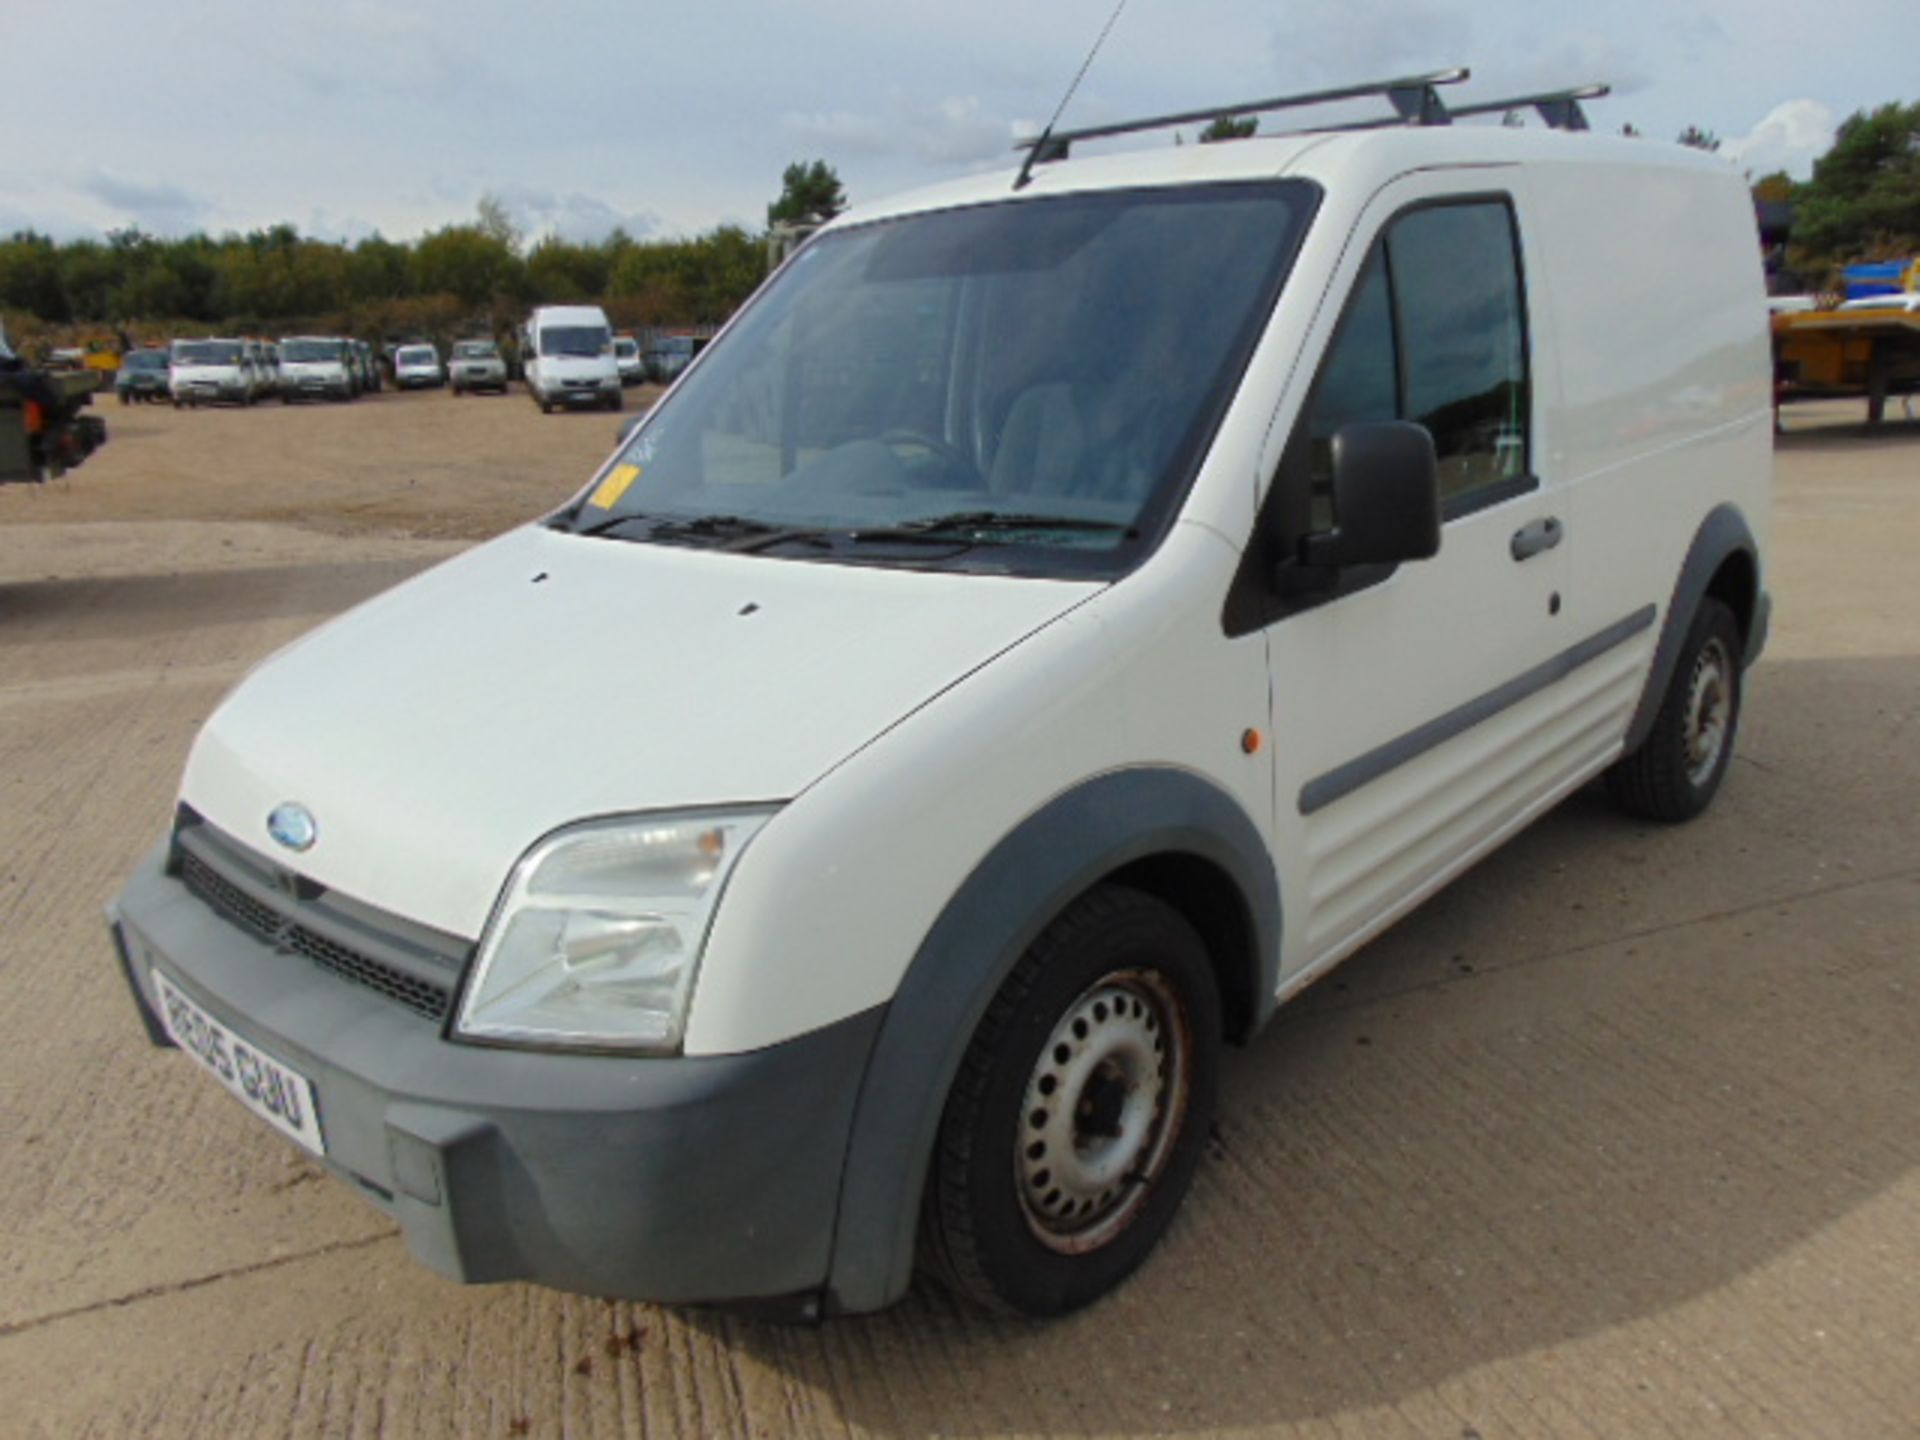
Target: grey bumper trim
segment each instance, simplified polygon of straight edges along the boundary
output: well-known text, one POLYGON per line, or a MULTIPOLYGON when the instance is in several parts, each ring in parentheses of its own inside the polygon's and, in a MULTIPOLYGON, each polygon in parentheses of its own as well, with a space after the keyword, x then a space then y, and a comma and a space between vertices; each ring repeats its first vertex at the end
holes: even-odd
MULTIPOLYGON (((642 1058, 542 1053, 452 1044, 379 996, 273 949, 220 920, 163 869, 164 846, 145 860, 114 905, 130 984, 150 1023, 151 969, 156 965, 214 1016, 313 1083, 329 1166, 396 1218, 415 1257, 454 1279, 473 1282, 521 1279, 590 1294, 678 1303, 749 1301, 815 1294, 825 1285, 847 1139, 859 1084, 884 1012, 878 1008, 761 1051, 731 1056, 642 1058)), ((253 1123, 236 1105, 234 1124, 253 1123)))

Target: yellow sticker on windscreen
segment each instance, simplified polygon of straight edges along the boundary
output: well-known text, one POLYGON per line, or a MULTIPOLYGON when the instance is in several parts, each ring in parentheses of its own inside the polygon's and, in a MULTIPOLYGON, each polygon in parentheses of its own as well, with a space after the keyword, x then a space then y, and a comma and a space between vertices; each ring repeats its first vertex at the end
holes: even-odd
POLYGON ((639 465, 623 464, 613 468, 595 489, 589 503, 595 508, 611 510, 641 473, 639 465))

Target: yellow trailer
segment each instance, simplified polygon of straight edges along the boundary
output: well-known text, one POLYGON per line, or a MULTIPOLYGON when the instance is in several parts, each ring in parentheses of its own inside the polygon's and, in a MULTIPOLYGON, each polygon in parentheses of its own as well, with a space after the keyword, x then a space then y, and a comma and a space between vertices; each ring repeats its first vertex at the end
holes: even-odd
POLYGON ((1888 394, 1920 391, 1920 310, 1896 308, 1899 296, 1888 307, 1797 312, 1772 317, 1777 399, 1805 395, 1864 395, 1868 402, 1868 424, 1881 423, 1888 394))

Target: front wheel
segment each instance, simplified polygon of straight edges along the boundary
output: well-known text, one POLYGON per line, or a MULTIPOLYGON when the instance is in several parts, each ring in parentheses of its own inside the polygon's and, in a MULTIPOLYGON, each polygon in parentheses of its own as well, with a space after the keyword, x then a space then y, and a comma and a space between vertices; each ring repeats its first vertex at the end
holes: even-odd
POLYGON ((1114 1288, 1144 1260, 1169 1224, 1191 1182, 1214 1111, 1221 1026, 1218 991, 1204 943, 1183 916, 1159 899, 1128 887, 1104 886, 1079 899, 1047 928, 1011 973, 979 1024, 947 1100, 925 1191, 920 1236, 923 1259, 952 1289, 995 1311, 1033 1316, 1057 1315, 1082 1307, 1114 1288))
POLYGON ((1640 818, 1670 823, 1688 821, 1706 810, 1724 779, 1733 751, 1741 707, 1743 639, 1733 612, 1722 602, 1709 596, 1700 602, 1654 723, 1640 747, 1611 766, 1605 777, 1609 794, 1622 809, 1640 818))

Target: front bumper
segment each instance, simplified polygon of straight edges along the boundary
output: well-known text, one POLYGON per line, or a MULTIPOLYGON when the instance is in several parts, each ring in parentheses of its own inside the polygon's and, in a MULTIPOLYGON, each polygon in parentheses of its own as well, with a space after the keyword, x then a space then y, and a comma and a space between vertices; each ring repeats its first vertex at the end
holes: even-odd
POLYGON ((265 944, 216 915, 171 874, 164 845, 145 859, 109 912, 125 972, 151 1039, 169 1043, 153 1012, 153 967, 233 1030, 313 1082, 329 1167, 397 1219, 414 1257, 457 1281, 524 1280, 590 1294, 666 1302, 782 1302, 808 1314, 826 1282, 842 1167, 859 1084, 883 1013, 878 1008, 768 1049, 734 1056, 647 1058, 537 1052, 449 1043, 434 1024, 303 959, 265 944))

